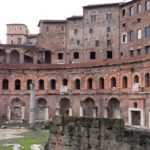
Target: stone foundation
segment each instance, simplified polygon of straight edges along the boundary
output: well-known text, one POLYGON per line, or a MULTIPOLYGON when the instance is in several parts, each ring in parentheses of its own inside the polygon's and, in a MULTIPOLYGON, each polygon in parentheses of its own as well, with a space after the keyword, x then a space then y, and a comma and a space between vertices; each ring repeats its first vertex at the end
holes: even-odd
POLYGON ((80 118, 74 117, 59 117, 61 116, 53 118, 52 124, 51 122, 50 125, 50 136, 48 142, 45 147, 45 150, 149 150, 150 148, 150 133, 148 130, 146 131, 138 129, 128 129, 124 127, 124 121, 120 119, 116 119, 96 118, 92 118, 84 117, 80 118))

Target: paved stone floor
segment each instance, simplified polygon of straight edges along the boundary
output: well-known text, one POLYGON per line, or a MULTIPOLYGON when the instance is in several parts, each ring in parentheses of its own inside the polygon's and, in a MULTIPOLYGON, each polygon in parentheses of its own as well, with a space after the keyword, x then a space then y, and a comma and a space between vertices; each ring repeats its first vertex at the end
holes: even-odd
POLYGON ((0 129, 0 139, 7 139, 14 138, 18 138, 23 137, 18 134, 20 134, 27 131, 26 129, 22 128, 20 129, 0 129))

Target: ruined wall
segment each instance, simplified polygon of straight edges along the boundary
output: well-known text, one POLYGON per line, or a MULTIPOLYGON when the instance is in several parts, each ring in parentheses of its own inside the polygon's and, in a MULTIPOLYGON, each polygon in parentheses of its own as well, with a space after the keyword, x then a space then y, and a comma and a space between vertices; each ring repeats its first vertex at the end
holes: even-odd
POLYGON ((138 131, 124 128, 124 124, 123 120, 114 119, 94 118, 89 118, 61 117, 55 117, 50 127, 50 136, 48 142, 45 147, 45 150, 51 150, 49 149, 58 150, 111 150, 146 150, 150 149, 150 132, 144 131, 138 131))

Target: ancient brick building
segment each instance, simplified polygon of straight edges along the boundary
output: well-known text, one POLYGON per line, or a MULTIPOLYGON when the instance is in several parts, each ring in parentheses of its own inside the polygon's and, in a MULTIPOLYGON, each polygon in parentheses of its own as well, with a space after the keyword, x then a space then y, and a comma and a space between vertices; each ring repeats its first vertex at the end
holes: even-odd
POLYGON ((134 0, 126 3, 120 3, 93 5, 83 7, 83 16, 74 16, 70 17, 65 20, 40 20, 38 25, 40 30, 38 35, 29 34, 26 26, 22 24, 9 24, 7 32, 7 44, 0 44, 0 106, 0 118, 10 120, 28 120, 29 116, 29 111, 30 85, 31 81, 35 81, 35 85, 37 108, 37 120, 46 120, 56 115, 90 116, 97 117, 124 118, 126 125, 133 125, 143 127, 150 127, 150 50, 150 0, 134 0))

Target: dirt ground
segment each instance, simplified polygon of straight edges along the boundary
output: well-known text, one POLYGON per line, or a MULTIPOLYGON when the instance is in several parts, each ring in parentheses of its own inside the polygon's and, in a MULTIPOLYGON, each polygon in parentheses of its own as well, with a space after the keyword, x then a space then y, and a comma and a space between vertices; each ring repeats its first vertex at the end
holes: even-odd
POLYGON ((27 130, 23 128, 18 128, 20 129, 0 129, 0 139, 6 139, 15 138, 19 138, 23 136, 18 135, 25 132, 27 132, 27 130))

